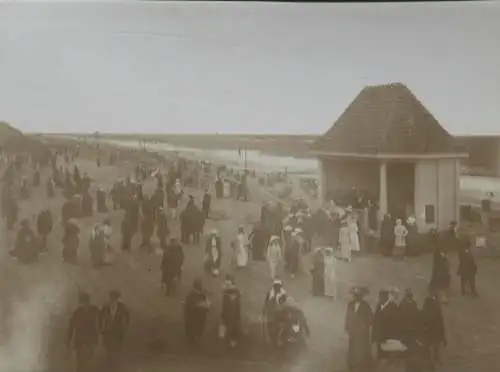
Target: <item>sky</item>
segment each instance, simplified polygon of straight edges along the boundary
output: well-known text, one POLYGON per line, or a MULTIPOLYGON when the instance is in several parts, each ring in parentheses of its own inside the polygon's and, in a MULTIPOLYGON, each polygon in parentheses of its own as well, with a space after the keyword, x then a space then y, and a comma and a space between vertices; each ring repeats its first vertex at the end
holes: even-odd
POLYGON ((454 134, 500 134, 500 2, 377 4, 308 4, 222 3, 117 1, 107 2, 27 2, 0 0, 0 120, 28 132, 225 133, 254 133, 321 134, 329 128, 364 86, 397 82, 406 84, 447 130, 454 134))

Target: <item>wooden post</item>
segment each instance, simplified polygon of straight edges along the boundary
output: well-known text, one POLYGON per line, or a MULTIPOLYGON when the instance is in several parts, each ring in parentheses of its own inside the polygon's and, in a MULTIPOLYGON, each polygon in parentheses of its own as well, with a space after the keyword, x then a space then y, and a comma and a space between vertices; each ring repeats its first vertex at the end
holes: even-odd
POLYGON ((386 162, 381 162, 380 165, 380 187, 379 210, 379 214, 380 212, 379 220, 381 221, 385 215, 388 211, 387 185, 387 166, 386 162))

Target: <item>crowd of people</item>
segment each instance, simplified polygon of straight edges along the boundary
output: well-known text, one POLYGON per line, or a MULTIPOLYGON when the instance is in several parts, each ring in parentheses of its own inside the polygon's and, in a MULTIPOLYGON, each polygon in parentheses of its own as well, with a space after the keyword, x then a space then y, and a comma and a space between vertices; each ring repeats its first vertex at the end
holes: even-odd
MULTIPOLYGON (((281 200, 262 204, 260 220, 247 232, 247 226, 240 225, 230 242, 225 242, 217 229, 212 229, 202 244, 205 223, 211 212, 212 202, 209 186, 200 181, 213 172, 209 165, 184 159, 161 165, 167 170, 166 175, 156 166, 137 164, 132 175, 123 180, 117 180, 109 191, 99 186, 95 187, 95 203, 91 192, 94 181, 76 165, 80 151, 70 148, 53 154, 47 165, 35 161, 32 183, 23 174, 23 161, 14 161, 5 174, 2 195, 2 209, 8 231, 15 231, 19 212, 17 193, 22 198, 30 198, 30 187, 41 187, 41 168, 51 166, 51 176, 46 179, 46 197, 51 200, 59 187, 66 199, 61 208, 61 224, 64 230, 62 242, 62 260, 71 265, 77 265, 81 231, 77 219, 92 217, 95 211, 103 216, 102 222, 94 223, 88 237, 91 264, 96 268, 112 264, 117 253, 110 240, 114 234, 108 212, 123 210, 121 229, 121 250, 126 253, 132 250, 132 238, 139 233, 141 237, 140 248, 147 252, 161 252, 161 283, 167 297, 176 291, 176 283, 181 280, 185 257, 182 245, 204 244, 204 268, 208 275, 215 277, 222 275, 222 255, 226 253, 224 246, 230 246, 232 268, 228 271, 244 269, 250 262, 266 261, 269 269, 269 279, 273 284, 264 302, 266 333, 273 346, 280 347, 296 339, 303 345, 310 332, 305 315, 295 300, 286 293, 282 279, 287 276, 292 280, 301 273, 310 273, 313 295, 337 298, 337 266, 339 261, 351 262, 361 250, 362 235, 358 213, 350 204, 342 207, 332 203, 313 212, 303 199, 296 199, 288 209, 281 200), (184 187, 205 188, 199 208, 193 195, 188 195, 185 207, 178 214, 178 208, 185 196, 184 187), (156 179, 155 191, 150 196, 144 192, 143 183, 156 179), (170 223, 179 220, 180 240, 171 233, 170 223), (15 190, 16 176, 20 177, 19 193, 15 190), (158 237, 159 246, 155 248, 151 238, 158 237), (66 170, 62 167, 60 157, 66 165, 66 170), (108 209, 108 199, 113 207, 108 209)), ((422 356, 422 350, 428 350, 437 359, 438 345, 446 342, 440 305, 450 284, 449 251, 459 251, 459 266, 456 274, 460 275, 463 293, 476 296, 475 279, 477 268, 468 240, 458 237, 456 223, 452 223, 444 244, 441 236, 435 238, 433 268, 428 295, 420 311, 409 290, 400 304, 386 291, 380 293, 380 302, 374 314, 363 296, 367 293, 358 287, 353 290, 354 300, 347 306, 346 329, 349 335, 348 364, 352 371, 366 371, 367 365, 373 361, 370 344, 377 343, 380 356, 384 356, 382 346, 389 340, 399 340, 411 356, 422 356), (393 319, 406 319, 399 323, 393 319)), ((130 317, 126 305, 118 301, 119 291, 111 293, 111 302, 99 310, 90 304, 89 294, 80 294, 80 305, 72 317, 68 339, 73 340, 79 371, 85 371, 92 357, 100 332, 111 361, 116 360, 130 317)), ((54 227, 54 219, 48 207, 37 215, 36 234, 28 219, 22 219, 11 255, 21 263, 32 264, 49 249, 47 239, 54 227)), ((186 340, 189 350, 196 350, 212 305, 200 279, 196 279, 186 298, 184 310, 186 340)), ((242 334, 241 294, 232 275, 226 275, 222 291, 222 305, 219 335, 231 348, 236 346, 242 334)), ((381 225, 380 246, 383 253, 401 258, 413 251, 414 218, 404 222, 387 215, 381 225)), ((234 173, 230 176, 240 180, 236 198, 246 200, 248 196, 247 179, 251 174, 238 175, 234 173)), ((218 170, 213 186, 218 200, 225 197, 222 173, 218 170)), ((113 153, 109 163, 115 163, 117 154, 113 153)))

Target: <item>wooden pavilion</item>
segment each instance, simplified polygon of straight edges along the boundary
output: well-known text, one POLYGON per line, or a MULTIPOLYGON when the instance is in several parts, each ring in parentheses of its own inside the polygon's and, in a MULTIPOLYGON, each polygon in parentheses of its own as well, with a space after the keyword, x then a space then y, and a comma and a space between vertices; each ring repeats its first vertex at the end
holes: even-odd
POLYGON ((365 190, 378 202, 380 217, 388 212, 404 218, 412 215, 416 217, 419 231, 424 232, 432 228, 443 229, 453 220, 459 220, 460 160, 468 157, 468 153, 456 149, 454 137, 447 132, 406 86, 399 82, 387 85, 369 86, 363 89, 330 129, 313 144, 312 152, 318 159, 320 176, 319 193, 323 202, 330 191, 354 188, 365 190))

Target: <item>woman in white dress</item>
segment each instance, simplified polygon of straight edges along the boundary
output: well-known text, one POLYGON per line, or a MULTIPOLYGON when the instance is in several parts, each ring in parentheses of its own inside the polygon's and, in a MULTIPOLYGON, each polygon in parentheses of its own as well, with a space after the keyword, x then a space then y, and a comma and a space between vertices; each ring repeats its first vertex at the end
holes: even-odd
POLYGON ((114 259, 114 254, 113 249, 111 245, 111 240, 113 232, 113 229, 111 225, 111 220, 108 218, 106 218, 103 223, 102 227, 104 232, 105 244, 104 259, 104 263, 108 265, 113 263, 114 259))
POLYGON ((354 214, 350 213, 347 218, 347 222, 351 237, 351 250, 356 252, 360 252, 360 248, 359 231, 357 222, 357 218, 354 214))
POLYGON ((351 254, 351 233, 346 220, 342 220, 341 223, 341 227, 339 231, 339 241, 341 258, 346 261, 351 262, 352 259, 351 254))
POLYGON ((337 284, 336 273, 337 259, 335 256, 333 248, 329 247, 325 249, 324 263, 324 267, 325 273, 324 272, 325 292, 324 290, 325 296, 331 297, 336 300, 337 298, 337 284))
POLYGON ((266 255, 270 271, 270 275, 272 279, 275 279, 276 277, 278 267, 281 262, 283 257, 280 239, 278 236, 271 236, 268 247, 267 251, 267 255, 266 255))
POLYGON ((249 243, 246 233, 245 235, 244 227, 240 226, 238 230, 238 233, 232 247, 233 249, 233 260, 237 269, 246 267, 248 263, 248 247, 249 243))

